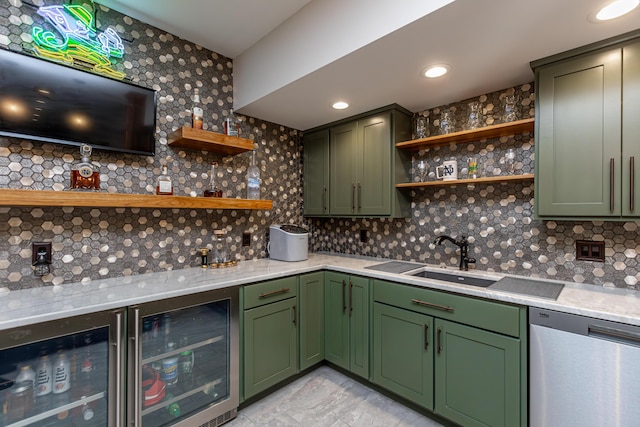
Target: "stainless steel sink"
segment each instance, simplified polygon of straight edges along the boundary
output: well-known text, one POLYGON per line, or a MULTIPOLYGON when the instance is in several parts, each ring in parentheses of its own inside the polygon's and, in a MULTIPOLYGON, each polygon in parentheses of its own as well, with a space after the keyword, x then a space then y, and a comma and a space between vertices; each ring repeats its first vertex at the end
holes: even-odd
POLYGON ((462 275, 451 272, 452 273, 435 272, 430 270, 422 269, 418 271, 411 271, 404 274, 416 277, 445 281, 452 283, 481 287, 488 287, 496 282, 497 280, 462 275))

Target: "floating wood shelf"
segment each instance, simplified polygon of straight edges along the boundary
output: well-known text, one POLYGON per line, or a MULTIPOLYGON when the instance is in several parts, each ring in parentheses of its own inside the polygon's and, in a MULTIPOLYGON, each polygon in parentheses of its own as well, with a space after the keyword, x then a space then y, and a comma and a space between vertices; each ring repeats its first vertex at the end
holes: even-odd
POLYGON ((501 182, 517 181, 534 180, 534 174, 523 174, 521 175, 510 175, 500 176, 484 177, 473 179, 462 179, 446 181, 441 180, 437 181, 417 182, 396 184, 396 188, 414 188, 434 186, 451 186, 455 185, 478 184, 494 183, 501 182))
POLYGON ((465 143, 504 136, 517 134, 525 132, 532 132, 534 128, 534 118, 493 125, 473 130, 466 130, 442 135, 438 135, 420 139, 402 142, 396 144, 396 148, 416 151, 422 149, 446 145, 453 143, 465 143))
POLYGON ((179 196, 163 196, 147 194, 128 194, 93 192, 71 191, 26 190, 10 189, 0 189, 0 206, 22 207, 92 207, 159 208, 182 209, 207 209, 268 210, 272 209, 272 200, 256 200, 229 198, 214 198, 179 196))
POLYGON ((169 146, 180 147, 230 155, 234 155, 253 150, 255 145, 252 140, 241 138, 189 127, 181 127, 170 134, 167 138, 169 146))

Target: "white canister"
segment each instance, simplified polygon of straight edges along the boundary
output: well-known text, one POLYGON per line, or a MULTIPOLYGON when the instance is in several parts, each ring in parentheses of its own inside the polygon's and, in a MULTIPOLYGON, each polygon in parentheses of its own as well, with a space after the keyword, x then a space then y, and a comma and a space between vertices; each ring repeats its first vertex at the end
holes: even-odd
POLYGON ((457 161, 455 160, 448 160, 444 161, 442 165, 436 167, 436 175, 438 179, 443 179, 444 181, 453 180, 458 180, 457 161))

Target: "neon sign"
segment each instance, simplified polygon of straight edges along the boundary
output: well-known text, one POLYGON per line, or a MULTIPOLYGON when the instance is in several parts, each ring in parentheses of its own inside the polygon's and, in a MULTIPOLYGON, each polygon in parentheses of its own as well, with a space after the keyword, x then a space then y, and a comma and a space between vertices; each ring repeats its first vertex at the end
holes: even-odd
POLYGON ((90 69, 94 72, 122 80, 126 74, 113 68, 114 62, 109 58, 122 58, 124 51, 124 47, 121 39, 114 29, 110 28, 98 34, 94 24, 94 16, 81 5, 56 5, 40 7, 37 12, 53 25, 59 34, 44 29, 38 26, 33 26, 32 33, 35 44, 35 51, 38 56, 64 63, 90 69))

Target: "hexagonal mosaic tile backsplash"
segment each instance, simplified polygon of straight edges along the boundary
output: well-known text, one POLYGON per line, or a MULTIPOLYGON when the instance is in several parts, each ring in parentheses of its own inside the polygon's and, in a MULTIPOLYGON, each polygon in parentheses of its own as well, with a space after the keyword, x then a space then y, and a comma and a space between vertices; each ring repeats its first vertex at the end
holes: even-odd
MULTIPOLYGON (((323 251, 456 265, 458 256, 451 245, 434 246, 431 242, 438 234, 468 234, 479 269, 637 289, 640 271, 635 257, 640 247, 636 222, 572 222, 537 221, 533 219, 533 182, 447 187, 429 187, 413 190, 412 217, 401 219, 302 219, 301 145, 299 131, 248 117, 241 117, 242 136, 255 140, 256 157, 262 171, 262 197, 274 200, 272 211, 231 211, 75 208, 0 208, 0 281, 0 288, 17 289, 75 282, 94 277, 114 277, 195 266, 199 260, 195 250, 210 243, 213 229, 225 228, 231 252, 239 260, 265 256, 265 235, 270 223, 304 223, 311 229, 311 251, 323 251), (52 272, 41 279, 33 276, 31 265, 31 242, 52 241, 54 250, 52 272), (575 240, 603 240, 607 246, 605 263, 575 261, 575 240), (242 231, 252 231, 251 247, 241 247, 242 231), (360 229, 368 230, 368 240, 362 244, 359 239, 360 229)), ((205 129, 219 131, 233 101, 232 61, 158 29, 98 5, 97 28, 114 27, 125 41, 125 60, 118 66, 133 82, 159 91, 155 158, 96 151, 91 158, 100 171, 103 191, 125 193, 152 193, 162 165, 168 164, 177 194, 199 193, 207 186, 210 161, 217 161, 220 165, 218 178, 226 197, 243 196, 250 155, 226 156, 167 147, 166 135, 188 122, 192 88, 199 87, 205 110, 205 129)), ((71 167, 78 158, 78 148, 0 137, 0 187, 65 190, 71 167)), ((505 153, 508 148, 516 148, 516 173, 533 172, 533 135, 523 134, 477 143, 446 146, 420 151, 413 157, 413 165, 425 159, 431 180, 435 165, 454 157, 464 175, 467 157, 478 157, 481 175, 505 175, 505 153)), ((470 102, 477 101, 482 107, 481 126, 503 122, 504 100, 510 95, 517 95, 516 118, 533 117, 535 100, 531 83, 415 114, 427 118, 431 135, 439 132, 444 111, 449 113, 454 130, 466 128, 470 102)), ((58 1, 33 1, 10 0, 0 5, 0 46, 19 51, 29 48, 32 22, 40 20, 33 6, 62 4, 58 1)))

